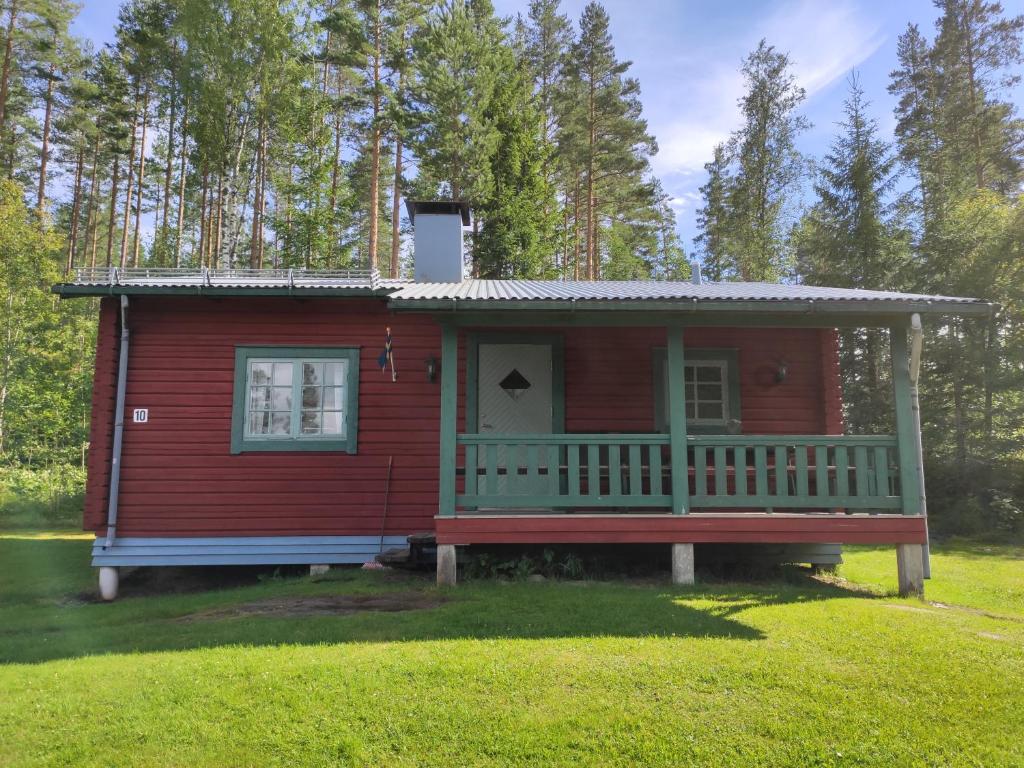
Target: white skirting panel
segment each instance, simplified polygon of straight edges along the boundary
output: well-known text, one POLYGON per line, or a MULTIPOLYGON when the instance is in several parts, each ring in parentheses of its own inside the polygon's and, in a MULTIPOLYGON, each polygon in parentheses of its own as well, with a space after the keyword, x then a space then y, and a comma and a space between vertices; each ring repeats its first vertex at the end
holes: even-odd
POLYGON ((214 537, 195 538, 181 537, 155 538, 141 537, 117 538, 109 548, 102 535, 95 540, 92 552, 92 566, 175 566, 198 565, 265 565, 356 564, 369 561, 383 550, 406 545, 406 535, 354 536, 214 537))

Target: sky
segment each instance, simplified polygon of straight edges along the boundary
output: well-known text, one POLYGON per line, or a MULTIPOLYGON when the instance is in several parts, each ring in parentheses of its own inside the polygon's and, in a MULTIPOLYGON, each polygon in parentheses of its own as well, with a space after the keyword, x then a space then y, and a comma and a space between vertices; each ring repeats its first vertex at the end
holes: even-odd
MULTIPOLYGON (((883 135, 892 137, 894 99, 887 92, 888 74, 896 65, 896 40, 909 22, 916 23, 931 40, 937 12, 930 0, 638 0, 602 0, 611 18, 611 30, 618 58, 632 61, 630 73, 640 81, 645 119, 660 148, 651 165, 671 198, 687 251, 696 232, 695 215, 700 205, 699 188, 705 181, 704 163, 709 161, 715 144, 728 138, 740 121, 737 103, 744 90, 739 68, 743 59, 762 38, 790 56, 795 76, 808 95, 800 112, 813 124, 799 139, 798 148, 809 157, 820 158, 827 152, 840 120, 851 72, 855 69, 883 135)), ((80 0, 84 6, 75 24, 75 33, 101 44, 111 40, 119 3, 114 0, 80 0)), ((499 15, 526 14, 527 0, 493 0, 499 15)), ((563 10, 575 23, 588 0, 562 0, 563 10)), ((1002 0, 1007 15, 1024 14, 1024 0, 1002 0)), ((1018 104, 1024 101, 1024 88, 1018 87, 1014 96, 1018 104)))

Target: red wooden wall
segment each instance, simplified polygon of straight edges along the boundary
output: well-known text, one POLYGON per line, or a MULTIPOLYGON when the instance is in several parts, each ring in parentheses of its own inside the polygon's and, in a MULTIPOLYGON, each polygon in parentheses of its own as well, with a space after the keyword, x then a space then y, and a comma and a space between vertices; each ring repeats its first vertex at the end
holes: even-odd
MULTIPOLYGON (((133 297, 129 318, 131 340, 126 409, 149 408, 148 424, 125 423, 118 533, 122 536, 284 535, 361 535, 406 533, 432 529, 437 507, 440 384, 426 381, 425 359, 440 356, 440 329, 429 316, 391 313, 379 299, 337 299, 133 297), (304 452, 229 454, 235 345, 360 346, 360 397, 357 454, 304 452), (377 367, 387 325, 392 328, 399 379, 395 383, 377 367), (389 457, 393 462, 389 490, 387 479, 389 457)), ((739 351, 743 429, 751 433, 841 433, 835 333, 816 329, 687 329, 687 347, 733 347, 739 351), (783 384, 774 383, 774 371, 784 359, 789 373, 783 384)), ((653 431, 654 420, 651 346, 665 346, 665 330, 640 328, 564 328, 567 431, 653 431)), ((116 299, 103 299, 97 351, 85 529, 103 532, 105 525, 119 330, 116 299)), ((464 428, 465 339, 459 353, 459 430, 464 428)))

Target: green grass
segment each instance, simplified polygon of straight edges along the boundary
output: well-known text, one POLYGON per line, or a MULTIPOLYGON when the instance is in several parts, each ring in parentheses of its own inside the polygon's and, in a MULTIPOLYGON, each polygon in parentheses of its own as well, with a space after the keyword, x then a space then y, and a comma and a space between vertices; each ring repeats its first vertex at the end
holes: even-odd
POLYGON ((94 587, 86 540, 0 536, 0 765, 285 766, 542 765, 1011 766, 1024 764, 1024 619, 1021 598, 1024 564, 1021 549, 956 546, 935 554, 929 594, 950 608, 891 596, 895 563, 889 550, 857 549, 831 583, 795 574, 777 582, 707 584, 678 590, 665 583, 468 583, 440 593, 425 579, 378 572, 335 571, 324 581, 293 578, 207 592, 126 597, 109 606, 77 599, 94 587), (268 598, 414 591, 448 599, 431 610, 295 618, 245 617, 181 622, 187 614, 268 598))

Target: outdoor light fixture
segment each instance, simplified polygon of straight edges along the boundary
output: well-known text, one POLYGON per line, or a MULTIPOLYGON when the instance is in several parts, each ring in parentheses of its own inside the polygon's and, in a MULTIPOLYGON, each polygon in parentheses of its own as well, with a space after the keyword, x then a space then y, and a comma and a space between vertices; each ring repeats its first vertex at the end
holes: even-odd
POLYGON ((775 383, 782 383, 787 378, 788 372, 788 364, 784 361, 779 361, 775 374, 775 383))
POLYGON ((438 361, 434 356, 430 356, 425 362, 428 382, 432 383, 435 382, 438 370, 438 361))

